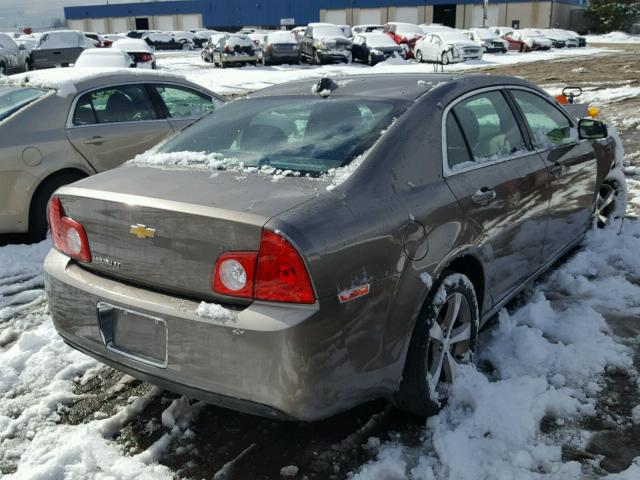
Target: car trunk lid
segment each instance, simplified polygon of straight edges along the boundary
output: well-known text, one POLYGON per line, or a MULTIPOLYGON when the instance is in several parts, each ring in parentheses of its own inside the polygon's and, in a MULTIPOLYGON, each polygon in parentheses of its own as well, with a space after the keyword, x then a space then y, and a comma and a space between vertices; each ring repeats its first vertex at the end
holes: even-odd
POLYGON ((186 297, 206 300, 248 303, 215 295, 211 288, 212 271, 217 257, 225 251, 258 251, 263 225, 271 218, 316 196, 320 189, 325 190, 324 181, 306 178, 286 178, 273 182, 274 177, 228 171, 166 170, 148 167, 125 167, 91 177, 59 191, 66 214, 84 225, 92 255, 92 262, 82 267, 130 283, 186 297))

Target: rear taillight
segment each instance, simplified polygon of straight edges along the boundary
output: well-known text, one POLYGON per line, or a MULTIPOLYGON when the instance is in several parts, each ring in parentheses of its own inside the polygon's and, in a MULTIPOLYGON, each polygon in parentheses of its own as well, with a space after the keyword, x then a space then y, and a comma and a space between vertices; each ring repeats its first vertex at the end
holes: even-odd
POLYGON ((227 44, 224 48, 224 52, 229 53, 232 51, 230 47, 227 44))
POLYGON ((315 295, 304 262, 294 247, 283 237, 267 230, 263 230, 259 252, 230 252, 223 254, 217 259, 214 271, 212 285, 214 292, 224 295, 268 301, 278 302, 311 304, 315 302, 315 295))
POLYGON ((143 62, 147 62, 152 61, 152 56, 149 54, 144 54, 140 55, 140 61, 143 62))
POLYGON ((221 255, 217 260, 214 271, 213 284, 213 290, 218 293, 226 295, 248 298, 253 297, 255 267, 256 267, 257 252, 230 252, 221 255))
POLYGON ((65 215, 60 199, 56 195, 50 199, 48 210, 48 219, 54 248, 67 255, 77 260, 88 263, 91 262, 91 255, 87 237, 84 228, 80 223, 65 215))
POLYGON ((264 229, 262 236, 258 258, 254 294, 255 298, 261 300, 296 303, 315 303, 315 297, 307 271, 302 259, 293 246, 284 237, 264 229))

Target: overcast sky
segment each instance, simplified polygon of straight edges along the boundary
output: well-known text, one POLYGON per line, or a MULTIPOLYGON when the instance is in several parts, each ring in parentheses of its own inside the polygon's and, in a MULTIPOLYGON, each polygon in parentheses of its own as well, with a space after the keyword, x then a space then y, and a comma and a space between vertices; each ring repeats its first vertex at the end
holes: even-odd
MULTIPOLYGON (((12 28, 16 25, 38 27, 49 26, 54 18, 64 18, 63 7, 67 6, 71 6, 95 4, 105 4, 108 0, 0 0, 0 25, 3 29, 12 28)), ((109 0, 108 3, 125 3, 133 1, 145 1, 143 0, 109 0)))

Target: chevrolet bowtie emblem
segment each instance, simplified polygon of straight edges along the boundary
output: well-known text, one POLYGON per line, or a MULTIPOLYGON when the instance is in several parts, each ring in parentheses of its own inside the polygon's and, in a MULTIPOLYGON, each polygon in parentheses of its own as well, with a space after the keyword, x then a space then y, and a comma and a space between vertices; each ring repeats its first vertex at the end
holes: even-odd
POLYGON ((135 235, 140 239, 149 238, 154 238, 156 231, 156 229, 149 228, 145 225, 141 224, 131 225, 129 233, 135 235))

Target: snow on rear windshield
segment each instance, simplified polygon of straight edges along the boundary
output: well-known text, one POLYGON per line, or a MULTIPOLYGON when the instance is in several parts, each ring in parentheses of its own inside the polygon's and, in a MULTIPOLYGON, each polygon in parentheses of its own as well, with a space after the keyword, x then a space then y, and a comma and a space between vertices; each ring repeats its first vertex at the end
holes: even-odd
POLYGON ((319 38, 330 37, 345 37, 344 33, 339 27, 335 26, 323 26, 319 27, 314 27, 313 33, 315 37, 319 38))
POLYGON ((274 44, 283 43, 297 43, 293 35, 289 32, 276 32, 268 35, 268 43, 276 43, 274 44))
POLYGON ((456 32, 438 32, 438 35, 446 42, 469 42, 469 38, 467 37, 463 34, 456 32))
POLYGON ((41 97, 46 93, 44 90, 36 88, 8 87, 0 87, 0 122, 33 101, 41 97))
POLYGON ((481 39, 486 40, 496 38, 496 34, 490 30, 488 29, 479 29, 475 31, 481 39))
POLYGON ((84 47, 85 43, 85 38, 80 32, 72 31, 61 31, 59 32, 51 32, 43 34, 37 47, 35 48, 39 49, 73 48, 84 47))
POLYGON ((396 28, 396 33, 403 35, 417 35, 421 36, 425 34, 419 26, 410 24, 398 24, 396 28))
POLYGON ((387 35, 383 33, 371 33, 366 35, 365 36, 367 45, 374 48, 379 47, 397 47, 397 44, 387 35))
POLYGON ((231 35, 226 39, 226 44, 230 46, 248 47, 253 45, 251 38, 247 36, 231 35))
POLYGON ((159 146, 156 150, 135 162, 167 166, 185 167, 191 164, 205 168, 256 169, 271 169, 319 176, 346 165, 369 149, 380 136, 382 131, 407 108, 405 102, 384 99, 348 98, 273 97, 250 99, 232 102, 217 110, 159 146))

